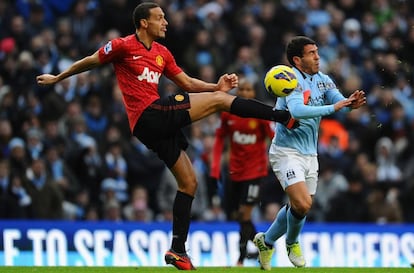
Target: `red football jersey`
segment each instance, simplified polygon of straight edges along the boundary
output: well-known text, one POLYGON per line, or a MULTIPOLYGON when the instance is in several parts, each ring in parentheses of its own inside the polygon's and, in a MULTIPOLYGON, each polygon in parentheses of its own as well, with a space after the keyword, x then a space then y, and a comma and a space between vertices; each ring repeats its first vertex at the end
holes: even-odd
POLYGON ((221 115, 221 126, 217 129, 213 152, 213 157, 211 167, 211 177, 219 178, 221 163, 221 158, 226 138, 229 139, 230 145, 229 168, 231 181, 242 181, 254 179, 266 176, 268 173, 268 144, 267 140, 271 140, 275 132, 272 127, 273 123, 269 121, 252 118, 242 118, 224 111, 221 115))
POLYGON ((170 78, 182 72, 182 68, 178 67, 174 58, 170 51, 164 46, 156 42, 152 42, 152 46, 149 50, 140 42, 135 34, 124 37, 113 39, 99 49, 99 58, 101 63, 112 63, 114 67, 115 72, 120 88, 122 92, 131 131, 142 113, 152 102, 159 98, 158 87, 159 80, 163 74, 167 77, 170 78))

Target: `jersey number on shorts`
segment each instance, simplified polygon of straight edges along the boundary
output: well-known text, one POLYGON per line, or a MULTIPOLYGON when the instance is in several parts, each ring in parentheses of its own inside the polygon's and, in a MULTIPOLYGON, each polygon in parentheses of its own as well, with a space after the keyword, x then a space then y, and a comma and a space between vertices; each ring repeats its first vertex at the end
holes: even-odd
POLYGON ((248 190, 247 197, 247 201, 250 202, 251 202, 257 199, 259 195, 259 189, 260 189, 259 185, 249 185, 248 190))

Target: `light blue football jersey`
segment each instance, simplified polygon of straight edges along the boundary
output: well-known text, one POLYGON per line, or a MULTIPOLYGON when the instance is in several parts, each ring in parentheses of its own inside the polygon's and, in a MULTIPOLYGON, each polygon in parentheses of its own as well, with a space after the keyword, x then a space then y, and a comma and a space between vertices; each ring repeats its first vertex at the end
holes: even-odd
POLYGON ((275 145, 295 149, 300 153, 304 155, 317 155, 317 148, 319 127, 322 116, 330 115, 335 112, 334 105, 338 101, 346 99, 337 88, 335 84, 329 76, 321 72, 313 75, 309 75, 302 72, 295 68, 293 68, 296 74, 298 81, 298 86, 291 94, 285 97, 278 97, 274 109, 289 110, 291 114, 294 118, 299 120, 300 124, 298 128, 291 130, 278 123, 275 128, 275 135, 272 141, 275 145))

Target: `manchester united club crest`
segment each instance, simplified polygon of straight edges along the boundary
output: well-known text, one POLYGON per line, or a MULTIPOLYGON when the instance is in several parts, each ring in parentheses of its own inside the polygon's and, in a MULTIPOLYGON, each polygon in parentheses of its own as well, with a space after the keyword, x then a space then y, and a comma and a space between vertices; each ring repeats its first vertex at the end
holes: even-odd
POLYGON ((254 129, 257 127, 257 121, 253 120, 250 120, 248 124, 249 128, 254 129))
POLYGON ((163 57, 161 55, 157 55, 155 60, 158 66, 162 66, 163 64, 163 57))
POLYGON ((176 94, 178 95, 175 95, 174 99, 178 102, 180 102, 184 100, 184 96, 180 94, 176 94))

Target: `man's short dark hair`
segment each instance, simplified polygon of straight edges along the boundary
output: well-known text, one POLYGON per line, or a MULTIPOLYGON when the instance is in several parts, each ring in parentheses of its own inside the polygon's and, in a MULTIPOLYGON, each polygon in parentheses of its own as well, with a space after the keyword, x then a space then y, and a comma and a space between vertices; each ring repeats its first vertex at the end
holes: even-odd
POLYGON ((137 5, 133 12, 133 22, 136 29, 140 28, 140 20, 144 19, 148 19, 150 16, 150 10, 154 8, 160 7, 157 3, 151 2, 144 2, 138 5, 137 5))
POLYGON ((303 57, 303 50, 305 46, 310 44, 315 46, 316 42, 315 41, 308 37, 304 36, 296 36, 289 42, 286 48, 286 53, 287 59, 292 66, 294 66, 293 57, 297 56, 299 57, 303 57))

